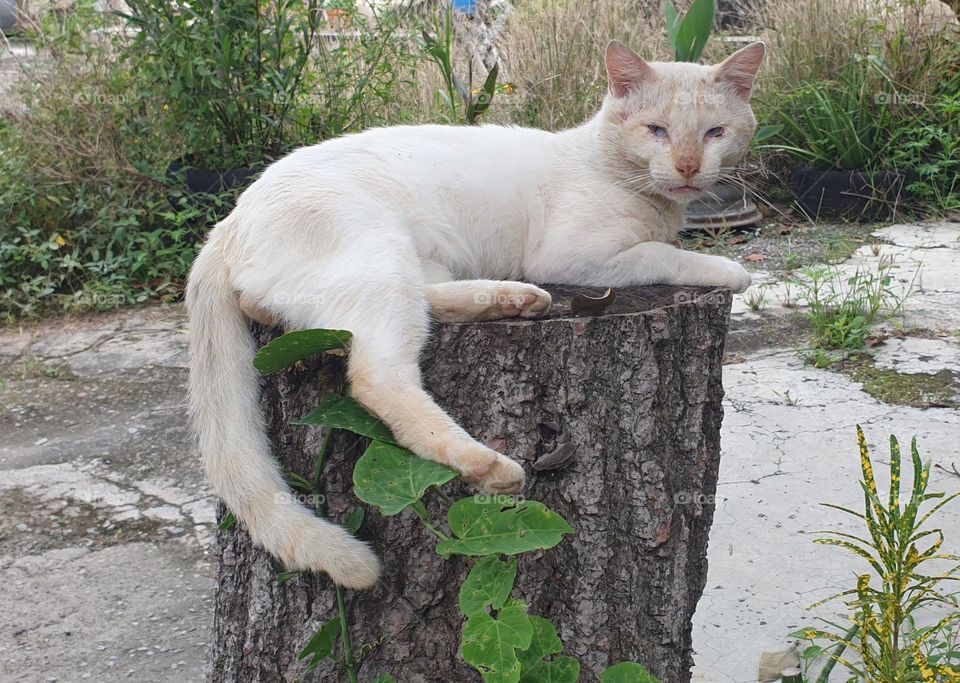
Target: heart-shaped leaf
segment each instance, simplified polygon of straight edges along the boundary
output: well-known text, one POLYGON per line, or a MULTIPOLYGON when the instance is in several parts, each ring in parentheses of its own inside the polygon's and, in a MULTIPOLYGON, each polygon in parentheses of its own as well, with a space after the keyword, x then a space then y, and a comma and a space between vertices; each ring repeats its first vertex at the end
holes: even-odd
POLYGON ((320 426, 331 428, 344 429, 370 438, 395 444, 395 440, 389 428, 371 414, 353 398, 341 396, 330 396, 308 414, 293 424, 320 426))
POLYGON ((580 672, 580 663, 572 657, 562 656, 549 661, 540 661, 532 668, 523 672, 519 683, 578 683, 580 672))
POLYGON ((383 515, 390 516, 395 515, 420 499, 429 487, 442 485, 457 476, 455 471, 440 464, 422 459, 405 449, 383 441, 374 440, 356 464, 353 475, 355 494, 363 501, 378 507, 383 515))
POLYGON ((311 639, 305 648, 300 652, 299 657, 301 659, 308 657, 312 658, 308 666, 308 670, 313 670, 326 658, 332 656, 334 646, 340 633, 340 622, 339 618, 334 618, 329 621, 320 628, 311 639))
POLYGON ((465 661, 475 667, 482 675, 485 683, 518 683, 521 673, 521 665, 515 650, 529 648, 533 630, 523 602, 513 601, 500 610, 496 618, 486 611, 478 612, 469 618, 465 627, 461 647, 461 653, 465 661))
POLYGON ((285 369, 298 361, 328 350, 347 349, 352 335, 348 330, 308 329, 289 332, 270 342, 259 350, 254 359, 254 365, 258 371, 265 375, 285 369))
POLYGON ((460 590, 459 601, 460 609, 467 617, 491 607, 496 610, 502 609, 508 598, 513 587, 517 572, 517 561, 501 562, 495 554, 482 558, 475 564, 460 590))
POLYGON ((443 540, 437 546, 437 552, 444 556, 455 554, 479 556, 497 554, 513 555, 534 550, 551 548, 560 542, 564 534, 573 533, 572 527, 559 515, 538 501, 524 501, 517 503, 508 500, 488 500, 483 495, 458 500, 448 511, 448 523, 455 538, 443 540))
POLYGON ((549 620, 536 616, 530 616, 533 633, 530 646, 518 654, 522 667, 521 683, 576 683, 579 678, 580 665, 575 659, 568 657, 559 657, 545 662, 544 657, 562 652, 563 646, 554 626, 549 620))
POLYGON ((660 680, 651 674, 642 665, 632 662, 624 662, 606 669, 601 675, 601 683, 661 683, 660 680))
POLYGON ((363 507, 356 507, 348 513, 344 520, 343 525, 350 533, 356 535, 363 523, 365 516, 365 511, 363 507))
POLYGON ((545 657, 562 651, 563 645, 552 622, 542 617, 536 616, 530 616, 531 625, 533 629, 533 634, 530 646, 518 655, 525 669, 529 669, 545 657))

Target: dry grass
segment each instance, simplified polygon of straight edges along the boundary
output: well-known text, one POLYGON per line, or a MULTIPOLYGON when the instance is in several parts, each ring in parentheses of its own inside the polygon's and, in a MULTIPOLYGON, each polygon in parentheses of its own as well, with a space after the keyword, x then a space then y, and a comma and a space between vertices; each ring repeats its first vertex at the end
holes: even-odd
POLYGON ((501 51, 507 78, 518 86, 509 115, 515 121, 523 125, 533 125, 553 130, 577 125, 595 112, 606 90, 606 79, 602 57, 605 46, 612 39, 620 39, 648 59, 664 59, 670 56, 661 14, 656 2, 604 0, 585 2, 577 0, 535 0, 518 5, 503 37, 501 51))
POLYGON ((784 0, 764 2, 754 19, 770 49, 758 86, 761 101, 780 92, 788 92, 804 84, 832 79, 856 56, 873 56, 885 65, 893 89, 903 92, 928 93, 940 83, 951 59, 957 59, 951 46, 957 39, 956 28, 943 26, 930 15, 937 13, 923 1, 901 0, 784 0))

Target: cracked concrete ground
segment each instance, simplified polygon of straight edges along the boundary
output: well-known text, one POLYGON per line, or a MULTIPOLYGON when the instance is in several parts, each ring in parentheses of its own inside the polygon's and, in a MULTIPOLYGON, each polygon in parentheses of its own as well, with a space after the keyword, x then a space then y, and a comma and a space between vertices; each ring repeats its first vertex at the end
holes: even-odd
POLYGON ((186 338, 181 310, 152 308, 66 322, 52 321, 26 329, 0 331, 0 433, 0 575, 0 611, 4 616, 0 640, 0 680, 117 680, 182 681, 201 680, 204 649, 211 619, 213 575, 208 556, 214 525, 213 502, 205 488, 185 428, 186 338))
MULTIPOLYGON (((0 680, 200 681, 212 610, 213 570, 208 559, 214 526, 213 507, 185 430, 185 320, 180 307, 153 307, 69 321, 57 320, 25 328, 0 330, 0 577, 5 589, 0 595, 0 680)), ((813 620, 805 607, 849 585, 860 567, 841 551, 813 544, 813 531, 825 528, 854 530, 847 519, 819 505, 820 501, 859 506, 855 424, 863 424, 878 462, 886 462, 886 437, 895 432, 904 443, 916 434, 923 457, 946 468, 960 463, 960 416, 955 409, 884 402, 867 393, 851 373, 804 365, 807 328, 792 302, 782 306, 783 276, 759 271, 768 303, 755 312, 748 304, 750 293, 736 298, 724 380, 726 390, 721 477, 710 547, 708 584, 694 621, 695 680, 721 683, 754 681, 761 651, 785 649, 789 632, 813 620)), ((895 254, 897 287, 914 286, 903 316, 886 327, 893 336, 871 350, 876 368, 921 377, 946 373, 954 391, 960 370, 960 285, 960 223, 891 226, 875 232, 876 245, 863 247, 838 268, 842 274, 876 266, 885 253, 895 254)), ((960 550, 960 509, 942 517, 951 551, 960 550)), ((960 490, 960 478, 934 468, 931 488, 950 492, 960 490)))
MULTIPOLYGON (((889 463, 889 435, 896 434, 905 450, 914 435, 923 459, 932 463, 930 491, 960 492, 960 478, 948 471, 960 464, 960 415, 955 407, 920 407, 880 401, 847 373, 804 364, 802 336, 785 345, 779 331, 790 326, 798 313, 782 273, 759 273, 752 291, 766 290, 766 304, 756 311, 750 308, 751 290, 736 297, 728 348, 732 361, 724 368, 725 410, 716 515, 710 537, 708 583, 694 620, 695 680, 713 683, 753 683, 761 652, 787 649, 787 634, 809 624, 816 625, 815 616, 832 617, 843 607, 835 603, 810 611, 809 605, 856 585, 856 576, 867 569, 842 549, 814 544, 815 531, 829 529, 854 533, 862 532, 853 519, 819 504, 826 501, 855 509, 863 507, 855 426, 861 424, 867 436, 881 485, 885 487, 884 466, 889 463)), ((881 334, 895 334, 871 349, 874 365, 908 380, 947 375, 955 406, 960 383, 960 223, 888 226, 873 233, 877 244, 864 246, 836 268, 840 284, 856 272, 876 272, 881 260, 893 257, 893 287, 903 293, 910 289, 902 315, 882 325, 881 334)), ((945 508, 937 524, 947 533, 946 550, 960 552, 960 504, 945 508)), ((838 666, 830 680, 845 680, 838 666)))

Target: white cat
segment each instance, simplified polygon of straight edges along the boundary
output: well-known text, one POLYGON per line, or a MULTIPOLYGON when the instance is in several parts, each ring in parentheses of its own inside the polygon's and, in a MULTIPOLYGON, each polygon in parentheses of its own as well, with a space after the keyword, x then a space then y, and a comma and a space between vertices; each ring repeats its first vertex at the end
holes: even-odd
POLYGON ((290 500, 282 474, 271 454, 262 423, 249 318, 279 322, 289 328, 338 328, 353 332, 348 374, 353 396, 392 429, 399 442, 423 458, 448 465, 484 491, 517 492, 524 483, 524 470, 514 461, 476 441, 443 412, 422 388, 417 359, 428 332, 430 314, 443 322, 542 316, 551 304, 548 292, 517 280, 619 287, 650 284, 709 285, 743 292, 751 278, 740 265, 719 257, 686 252, 670 246, 681 226, 684 207, 730 171, 746 151, 757 125, 748 100, 765 49, 762 42, 747 46, 715 67, 683 63, 648 63, 617 41, 605 53, 610 91, 597 115, 580 127, 558 133, 502 126, 464 127, 425 126, 378 129, 297 150, 273 165, 240 197, 236 209, 211 232, 192 269, 186 295, 191 325, 190 411, 210 484, 258 543, 293 569, 324 571, 344 587, 363 588, 375 583, 380 563, 366 544, 290 500))

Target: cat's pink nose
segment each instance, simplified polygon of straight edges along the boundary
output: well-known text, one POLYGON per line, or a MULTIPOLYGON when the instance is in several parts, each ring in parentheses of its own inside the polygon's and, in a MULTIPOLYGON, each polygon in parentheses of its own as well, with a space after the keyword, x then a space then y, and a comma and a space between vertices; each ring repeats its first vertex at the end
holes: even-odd
POLYGON ((676 162, 676 169, 685 179, 689 180, 700 171, 700 163, 698 159, 686 157, 681 159, 676 162))

